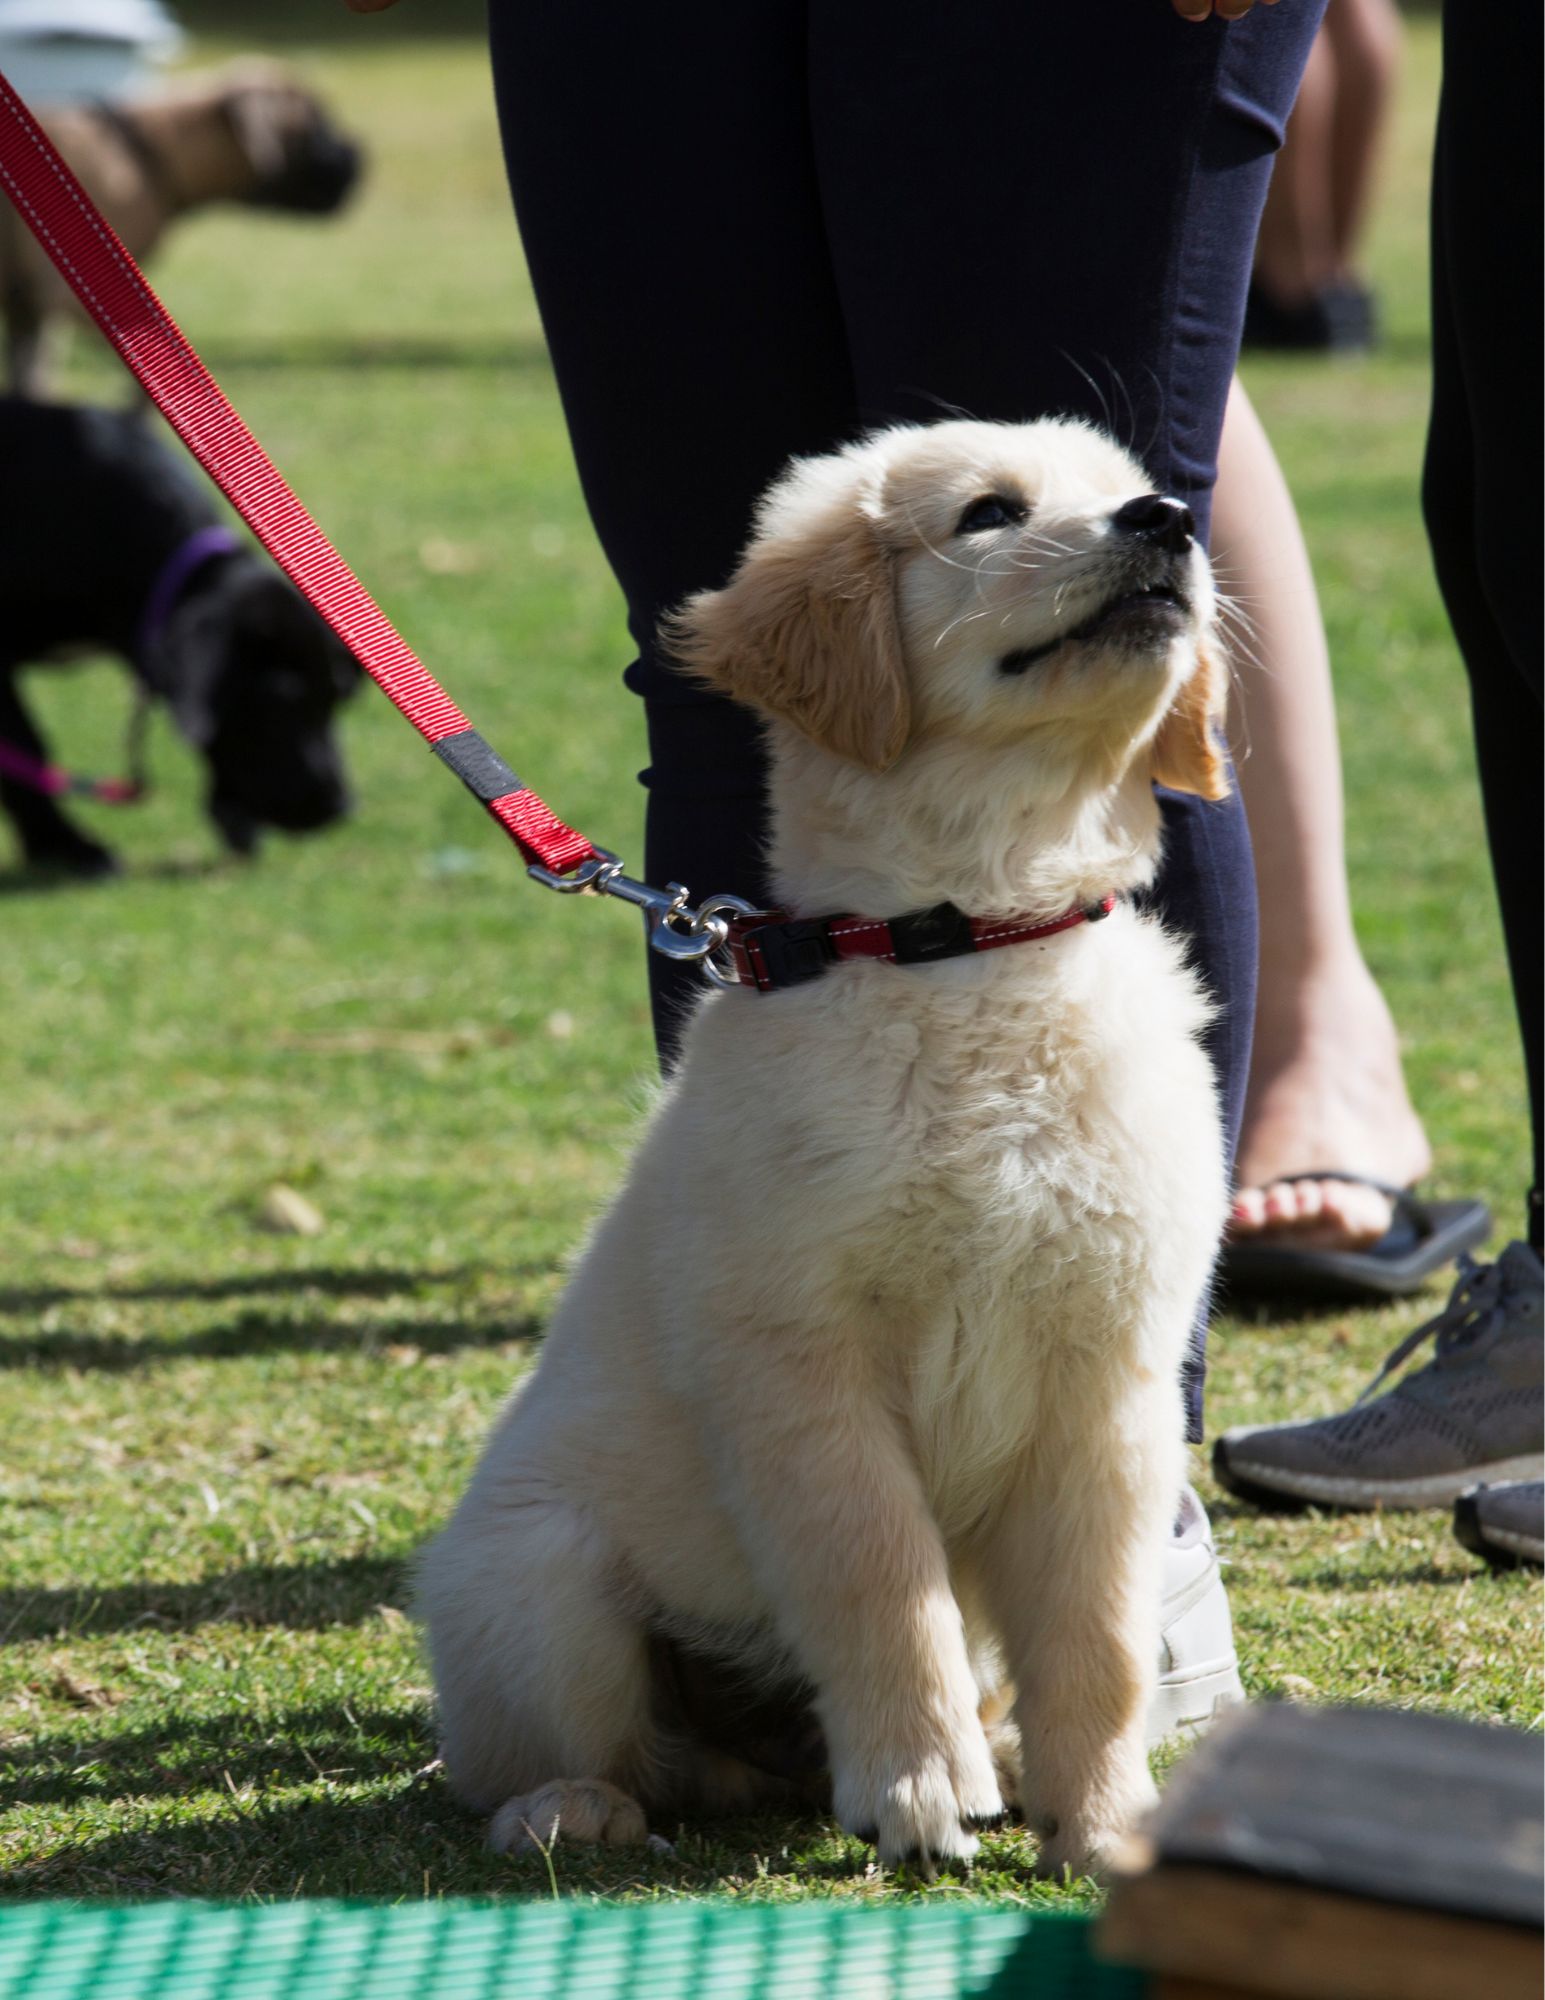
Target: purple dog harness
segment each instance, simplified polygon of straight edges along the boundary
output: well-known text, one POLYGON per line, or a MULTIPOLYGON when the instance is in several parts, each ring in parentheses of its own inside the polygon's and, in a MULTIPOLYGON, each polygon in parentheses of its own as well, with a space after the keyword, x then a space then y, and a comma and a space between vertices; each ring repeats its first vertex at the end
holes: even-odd
MULTIPOLYGON (((42 761, 16 745, 0 738, 0 776, 44 795, 85 797, 107 804, 128 804, 143 798, 150 789, 143 766, 143 734, 149 695, 143 691, 130 728, 129 777, 94 779, 42 761)), ((216 524, 199 530, 182 542, 163 563, 148 592, 137 630, 134 660, 147 686, 150 665, 167 620, 194 574, 214 557, 236 552, 242 544, 232 530, 216 524)))

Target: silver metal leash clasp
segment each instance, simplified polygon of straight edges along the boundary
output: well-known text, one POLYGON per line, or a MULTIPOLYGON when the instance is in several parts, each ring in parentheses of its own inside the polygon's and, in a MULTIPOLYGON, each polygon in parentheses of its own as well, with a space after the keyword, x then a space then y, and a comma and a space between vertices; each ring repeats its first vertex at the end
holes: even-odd
POLYGON ((589 890, 627 902, 642 911, 649 947, 671 960, 686 963, 700 962, 709 972, 709 959, 723 948, 729 932, 728 914, 751 914, 755 907, 727 894, 708 898, 699 909, 692 908, 686 886, 670 882, 663 891, 628 877, 618 856, 598 848, 594 856, 580 863, 570 874, 559 874, 538 864, 528 864, 527 874, 533 880, 564 895, 589 890))
POLYGON ((526 871, 528 877, 543 886, 561 894, 576 894, 594 887, 602 874, 621 867, 619 858, 604 849, 596 849, 594 854, 577 865, 572 873, 560 874, 537 863, 528 864, 526 871))

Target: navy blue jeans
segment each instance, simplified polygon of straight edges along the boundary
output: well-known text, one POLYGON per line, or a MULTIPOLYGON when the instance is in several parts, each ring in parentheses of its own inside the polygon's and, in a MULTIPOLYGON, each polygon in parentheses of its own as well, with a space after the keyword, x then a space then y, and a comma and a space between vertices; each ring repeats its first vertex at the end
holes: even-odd
MULTIPOLYGON (((510 181, 586 499, 625 598, 638 657, 625 679, 647 704, 650 753, 646 862, 649 878, 765 901, 763 764, 755 728, 743 711, 686 685, 659 659, 654 636, 661 612, 727 576, 747 535, 754 500, 793 454, 822 451, 875 423, 958 414, 1011 421, 1064 412, 1100 420, 1145 460, 1156 486, 1185 500, 1205 525, 1260 209, 1323 0, 1285 0, 1234 25, 1184 23, 1163 0, 981 1, 964 8, 904 0, 686 0, 645 8, 618 0, 490 0, 493 65, 510 181)), ((1257 952, 1253 872, 1242 806, 1169 796, 1158 907, 1190 944, 1220 1009, 1211 1044, 1232 1148, 1244 1102, 1257 952)), ((666 1062, 691 975, 651 960, 656 1036, 666 1062)), ((1193 1429, 1200 1425, 1200 1332, 1190 1398, 1193 1429)))
POLYGON ((1545 1014, 1545 875, 1542 871, 1540 754, 1542 714, 1541 463, 1542 147, 1538 85, 1545 42, 1540 9, 1526 4, 1472 10, 1452 4, 1444 8, 1444 73, 1434 172, 1432 219, 1433 397, 1422 497, 1438 578, 1469 677, 1482 797, 1526 1062, 1532 1130, 1532 1180, 1525 1220, 1529 1242, 1541 1249, 1542 1018, 1545 1014))

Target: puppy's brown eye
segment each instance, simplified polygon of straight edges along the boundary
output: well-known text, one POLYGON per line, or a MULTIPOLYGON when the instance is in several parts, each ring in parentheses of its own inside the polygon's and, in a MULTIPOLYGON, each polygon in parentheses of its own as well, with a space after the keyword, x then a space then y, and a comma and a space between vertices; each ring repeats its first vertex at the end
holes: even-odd
POLYGON ((974 501, 966 508, 959 521, 956 532, 960 534, 974 533, 1020 523, 1026 518, 1027 510, 1022 502, 997 495, 988 495, 974 501))

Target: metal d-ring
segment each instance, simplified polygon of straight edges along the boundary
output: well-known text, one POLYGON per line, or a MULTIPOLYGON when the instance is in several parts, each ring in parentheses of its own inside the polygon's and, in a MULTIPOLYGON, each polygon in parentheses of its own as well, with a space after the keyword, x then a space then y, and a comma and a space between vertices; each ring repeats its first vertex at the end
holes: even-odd
MULTIPOLYGON (((732 958, 725 947, 729 925, 723 925, 723 931, 718 944, 701 960, 701 968, 705 978, 714 986, 727 990, 738 988, 741 983, 732 958)), ((724 913, 733 916, 751 916, 759 913, 758 907, 732 895, 720 894, 705 899, 698 912, 699 918, 721 923, 724 913)))

